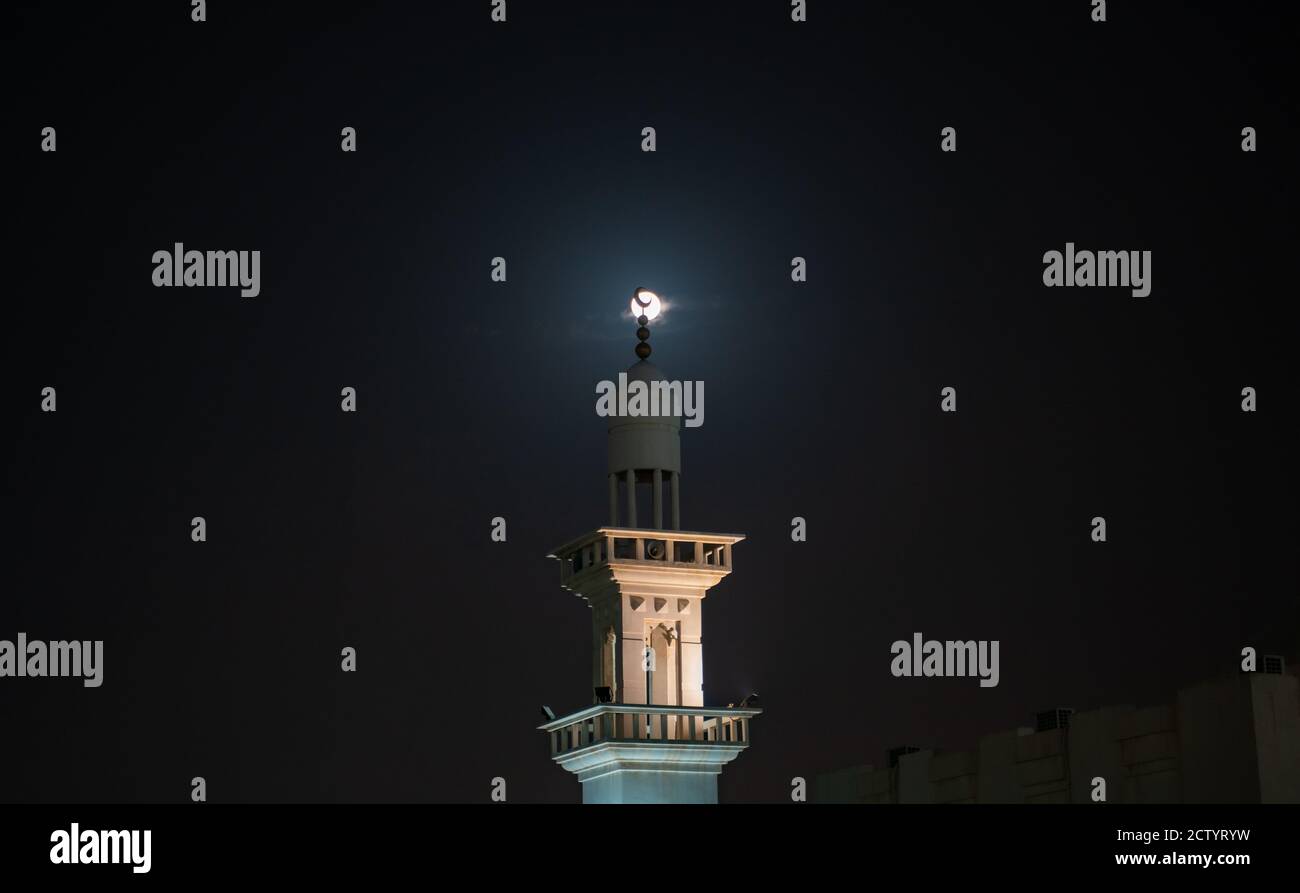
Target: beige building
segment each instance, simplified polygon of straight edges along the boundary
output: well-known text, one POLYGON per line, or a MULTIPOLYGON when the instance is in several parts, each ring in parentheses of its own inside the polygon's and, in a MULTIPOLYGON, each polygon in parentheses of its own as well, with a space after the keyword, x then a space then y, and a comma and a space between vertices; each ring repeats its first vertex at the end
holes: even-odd
POLYGON ((1238 675, 1179 690, 1174 703, 1152 707, 1106 707, 1084 712, 1054 710, 1038 714, 1035 725, 984 736, 973 751, 945 751, 905 747, 891 749, 882 767, 858 766, 818 777, 814 793, 817 802, 896 803, 1091 803, 1097 779, 1104 779, 1106 803, 1300 803, 1300 686, 1294 672, 1285 672, 1280 659, 1268 658, 1265 671, 1238 675))

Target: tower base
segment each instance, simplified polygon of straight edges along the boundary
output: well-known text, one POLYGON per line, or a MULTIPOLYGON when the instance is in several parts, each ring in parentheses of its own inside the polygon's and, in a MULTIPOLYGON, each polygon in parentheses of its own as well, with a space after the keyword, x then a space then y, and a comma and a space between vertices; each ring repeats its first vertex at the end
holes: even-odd
POLYGON ((582 783, 583 803, 609 803, 714 804, 718 802, 717 780, 723 766, 747 748, 744 743, 675 743, 664 741, 611 741, 598 743, 554 757, 557 764, 574 773, 582 783))

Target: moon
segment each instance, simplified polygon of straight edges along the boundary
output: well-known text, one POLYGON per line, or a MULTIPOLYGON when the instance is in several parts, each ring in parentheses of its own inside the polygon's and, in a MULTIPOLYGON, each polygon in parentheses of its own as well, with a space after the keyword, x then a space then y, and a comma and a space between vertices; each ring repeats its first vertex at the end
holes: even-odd
POLYGON ((659 316, 662 308, 662 303, 659 297, 653 292, 643 288, 638 288, 633 294, 630 305, 630 309, 634 318, 644 315, 648 320, 652 320, 659 316))

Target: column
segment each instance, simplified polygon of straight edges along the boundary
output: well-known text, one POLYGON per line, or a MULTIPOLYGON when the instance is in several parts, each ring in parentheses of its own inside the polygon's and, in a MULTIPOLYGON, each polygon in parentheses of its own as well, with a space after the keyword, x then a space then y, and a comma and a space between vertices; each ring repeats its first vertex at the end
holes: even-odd
POLYGON ((614 527, 618 527, 617 504, 617 475, 611 472, 608 476, 609 482, 608 486, 609 494, 609 524, 614 527))
POLYGON ((671 501, 672 529, 681 531, 679 495, 679 484, 680 472, 670 472, 671 501))
POLYGON ((663 530, 662 491, 662 471, 657 468, 653 470, 653 492, 652 497, 653 525, 655 529, 663 530))
POLYGON ((627 477, 627 501, 628 521, 627 526, 630 528, 637 528, 636 483, 636 471, 630 468, 626 473, 627 477))

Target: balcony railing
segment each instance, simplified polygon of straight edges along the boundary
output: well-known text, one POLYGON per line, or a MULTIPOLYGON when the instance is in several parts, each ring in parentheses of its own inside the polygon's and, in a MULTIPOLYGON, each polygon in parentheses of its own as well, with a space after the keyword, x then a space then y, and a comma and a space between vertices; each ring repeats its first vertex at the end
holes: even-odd
POLYGON ((750 719, 762 712, 757 708, 724 708, 615 704, 600 704, 539 726, 550 735, 552 755, 558 755, 604 742, 671 742, 677 744, 728 744, 743 747, 750 743, 750 719))
POLYGON ((704 569, 729 573, 732 568, 731 546, 744 539, 742 535, 650 529, 601 528, 596 531, 557 549, 550 556, 561 561, 561 584, 567 583, 569 579, 591 569, 617 563, 630 563, 665 566, 687 569, 704 569))

